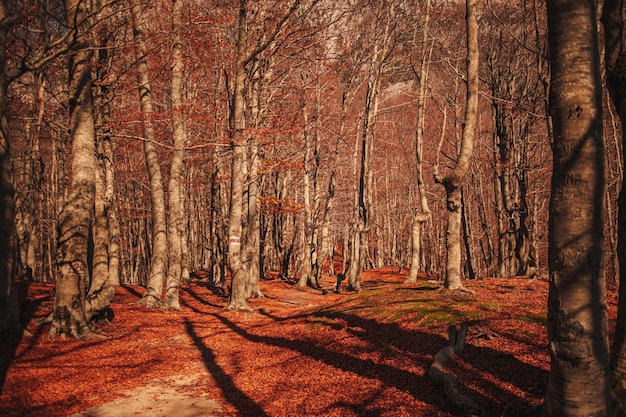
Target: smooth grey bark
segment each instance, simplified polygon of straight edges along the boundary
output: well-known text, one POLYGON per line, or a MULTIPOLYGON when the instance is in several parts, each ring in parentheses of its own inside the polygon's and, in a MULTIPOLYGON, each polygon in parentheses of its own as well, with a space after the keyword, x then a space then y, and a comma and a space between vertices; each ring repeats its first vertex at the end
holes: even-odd
MULTIPOLYGON (((92 44, 86 37, 74 47, 74 53, 70 59, 69 71, 70 77, 70 133, 72 141, 72 168, 71 193, 59 216, 59 240, 57 248, 57 269, 56 290, 50 336, 65 335, 75 338, 88 338, 94 335, 89 325, 86 307, 86 300, 91 278, 89 246, 93 243, 92 229, 94 216, 96 185, 95 136, 91 70, 93 54, 92 44)), ((92 14, 96 7, 93 1, 73 0, 67 3, 67 22, 70 27, 77 25, 78 32, 81 33, 81 26, 86 24, 86 19, 92 14)))
POLYGON ((422 240, 421 233, 424 226, 431 218, 431 212, 429 208, 423 176, 423 146, 425 115, 426 91, 430 53, 434 44, 432 42, 430 48, 426 49, 430 16, 430 0, 426 0, 426 12, 423 25, 422 41, 421 43, 423 48, 419 66, 419 70, 412 68, 418 85, 416 132, 415 143, 416 173, 416 179, 417 191, 419 198, 419 207, 415 209, 411 226, 410 247, 410 268, 406 283, 415 283, 420 266, 422 247, 422 240))
POLYGON ((470 165, 473 149, 478 99, 478 29, 475 0, 466 0, 467 52, 466 104, 463 129, 459 153, 454 169, 444 177, 435 177, 436 181, 444 185, 446 192, 446 202, 448 214, 446 240, 447 259, 444 286, 451 290, 459 290, 463 289, 461 269, 461 189, 470 165))
POLYGON ((245 0, 240 0, 237 30, 235 76, 231 107, 230 122, 230 142, 232 150, 231 193, 230 201, 228 235, 228 259, 231 272, 231 285, 230 298, 226 309, 249 310, 246 298, 248 277, 244 262, 242 250, 242 220, 244 200, 244 185, 246 174, 244 163, 248 141, 246 135, 245 102, 245 92, 247 75, 247 66, 272 44, 300 3, 299 0, 293 1, 288 10, 277 21, 273 31, 261 40, 250 50, 248 50, 248 14, 249 2, 245 0))
POLYGON ((155 135, 152 120, 153 106, 151 92, 150 79, 148 71, 148 52, 144 32, 144 17, 140 0, 131 0, 131 10, 137 69, 138 88, 142 120, 143 135, 145 139, 143 143, 151 197, 152 235, 152 257, 150 261, 150 269, 146 291, 139 302, 150 308, 160 308, 162 293, 167 271, 167 228, 164 189, 157 148, 155 144, 155 135))
POLYGON ((171 91, 173 126, 174 153, 172 158, 168 188, 169 195, 168 204, 168 225, 169 261, 166 282, 166 290, 163 306, 168 309, 181 310, 179 298, 179 289, 181 284, 183 269, 183 216, 182 197, 184 193, 182 186, 182 176, 187 136, 183 111, 183 76, 184 64, 182 54, 181 26, 182 12, 182 0, 173 0, 172 25, 173 31, 171 91))
POLYGON ((593 1, 548 0, 548 33, 551 69, 550 112, 554 131, 553 144, 553 170, 549 211, 549 290, 547 327, 549 340, 550 374, 543 412, 547 416, 610 416, 609 391, 609 365, 606 290, 602 272, 604 265, 603 229, 604 225, 604 202, 606 187, 606 161, 603 126, 602 91, 596 5, 593 1))

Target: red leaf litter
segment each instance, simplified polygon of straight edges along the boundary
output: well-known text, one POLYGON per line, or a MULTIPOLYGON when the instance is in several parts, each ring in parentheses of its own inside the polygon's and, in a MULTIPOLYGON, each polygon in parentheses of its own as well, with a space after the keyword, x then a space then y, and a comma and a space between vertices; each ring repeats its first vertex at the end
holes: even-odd
MULTIPOLYGON (((548 288, 546 281, 517 278, 468 281, 464 284, 475 294, 449 294, 424 277, 415 284, 404 284, 407 275, 388 268, 364 272, 362 293, 302 290, 283 280, 262 280, 261 287, 266 297, 248 300, 253 312, 226 311, 227 298, 199 280, 181 289, 181 311, 148 310, 137 303, 144 289, 121 285, 111 306, 115 316, 109 325, 97 326, 103 337, 82 341, 48 337, 49 325, 43 323, 53 307, 53 285, 31 284, 26 312, 28 333, 23 336, 2 335, 0 415, 37 417, 192 416, 456 416, 466 413, 452 405, 443 391, 425 376, 436 352, 447 344, 446 328, 451 324, 471 322, 464 351, 445 364, 448 371, 457 374, 461 393, 479 404, 486 416, 514 416, 541 404, 546 387, 549 367, 545 321, 548 288)), ((609 293, 609 317, 614 320, 616 305, 615 291, 609 293)), ((333 286, 330 277, 324 285, 333 286)))

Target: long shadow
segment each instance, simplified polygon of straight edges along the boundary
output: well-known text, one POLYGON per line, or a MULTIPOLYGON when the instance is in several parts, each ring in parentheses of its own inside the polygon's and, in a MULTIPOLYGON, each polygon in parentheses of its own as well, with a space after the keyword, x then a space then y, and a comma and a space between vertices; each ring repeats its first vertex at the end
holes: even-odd
POLYGON ((139 299, 143 298, 142 297, 142 293, 141 295, 136 289, 131 286, 127 285, 120 285, 120 287, 126 291, 139 299))
POLYGON ((187 287, 185 288, 181 288, 183 291, 190 295, 190 296, 201 304, 217 308, 223 308, 224 306, 219 305, 208 302, 207 300, 199 296, 195 291, 190 288, 192 287, 187 287))
MULTIPOLYGON (((356 315, 337 312, 322 311, 312 314, 308 314, 309 318, 321 318, 318 323, 339 331, 343 326, 336 323, 329 323, 326 319, 342 320, 347 326, 346 331, 359 338, 378 349, 400 350, 414 355, 416 363, 426 370, 430 367, 434 354, 448 343, 443 337, 417 331, 402 329, 394 323, 384 323, 356 315)), ((415 397, 431 403, 433 398, 424 397, 419 387, 420 384, 433 384, 422 377, 392 367, 358 359, 353 356, 326 350, 311 342, 295 341, 280 337, 257 336, 252 334, 221 317, 216 316, 234 331, 254 342, 270 344, 297 351, 335 367, 356 373, 369 378, 378 379, 384 383, 409 392, 415 397)), ((541 369, 523 362, 511 355, 486 347, 473 346, 468 344, 461 356, 464 361, 476 369, 486 372, 527 392, 533 392, 544 388, 547 381, 547 372, 541 369), (521 385, 518 375, 531 376, 523 381, 532 381, 532 385, 521 385)), ((502 409, 507 407, 510 412, 531 408, 531 404, 527 400, 519 398, 514 394, 501 388, 489 381, 482 380, 480 375, 468 375, 472 380, 489 386, 502 409)), ((470 380, 461 380, 462 390, 470 391, 469 396, 477 401, 487 410, 495 411, 493 400, 465 386, 470 380)), ((271 318, 270 314, 261 312, 271 318)))
POLYGON ((30 281, 17 282, 19 295, 21 291, 24 299, 19 306, 20 312, 20 325, 24 331, 17 330, 0 333, 1 342, 0 343, 0 395, 2 395, 8 371, 15 358, 16 351, 22 341, 26 327, 35 315, 35 313, 47 298, 43 298, 33 299, 28 296, 28 288, 30 281))
MULTIPOLYGON (((226 318, 217 314, 213 314, 233 331, 251 342, 264 344, 294 351, 341 370, 357 374, 363 377, 380 381, 386 385, 408 392, 416 398, 421 398, 424 402, 432 403, 433 398, 426 397, 421 388, 428 383, 423 376, 388 365, 378 363, 369 359, 361 359, 346 353, 329 350, 319 346, 314 342, 302 340, 292 340, 284 337, 255 335, 240 327, 226 318)), ((420 334, 419 338, 430 338, 429 344, 438 342, 442 346, 445 340, 441 337, 425 334, 420 334)), ((441 411, 452 413, 459 410, 454 410, 451 405, 446 405, 445 409, 440 408, 441 411)), ((438 404, 446 404, 445 399, 438 404)))
POLYGON ((204 344, 202 340, 197 334, 192 323, 185 319, 185 326, 187 334, 191 337, 195 345, 201 353, 205 366, 221 389, 224 395, 229 402, 239 409, 239 416, 244 416, 259 417, 268 416, 261 406, 256 403, 236 386, 231 376, 225 373, 221 367, 217 364, 216 357, 213 351, 204 344))
MULTIPOLYGON (((547 372, 541 369, 521 361, 511 355, 488 347, 466 344, 463 359, 475 367, 496 376, 503 381, 519 386, 519 382, 516 378, 517 375, 533 375, 536 382, 547 381, 547 372)), ((318 312, 312 316, 341 319, 345 321, 350 328, 361 328, 365 330, 358 333, 362 339, 371 343, 379 343, 386 340, 393 344, 396 348, 415 353, 424 352, 424 345, 422 341, 425 335, 424 333, 412 332, 398 328, 394 323, 387 324, 355 315, 332 312, 318 312)), ((439 341, 437 349, 443 347, 439 341)), ((529 389, 535 387, 519 387, 523 389, 529 389)))

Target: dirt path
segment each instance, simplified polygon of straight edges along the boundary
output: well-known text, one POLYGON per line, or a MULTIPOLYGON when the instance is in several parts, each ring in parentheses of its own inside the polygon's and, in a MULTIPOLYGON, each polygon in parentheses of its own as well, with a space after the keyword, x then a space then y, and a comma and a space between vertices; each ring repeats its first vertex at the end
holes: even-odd
POLYGON ((69 417, 173 417, 205 417, 216 416, 220 414, 220 406, 217 401, 197 396, 190 396, 189 392, 194 392, 196 387, 204 375, 180 375, 172 376, 162 380, 155 380, 149 384, 137 387, 130 390, 119 392, 119 398, 78 413, 74 413, 69 417))

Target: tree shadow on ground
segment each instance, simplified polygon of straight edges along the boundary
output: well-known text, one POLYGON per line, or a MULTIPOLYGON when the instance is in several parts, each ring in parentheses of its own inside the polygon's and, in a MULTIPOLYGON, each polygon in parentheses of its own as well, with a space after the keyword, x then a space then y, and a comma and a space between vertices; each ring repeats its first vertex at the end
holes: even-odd
POLYGON ((193 324, 187 319, 185 319, 185 328, 187 333, 191 338, 194 344, 202 355, 203 361, 206 368, 222 391, 226 399, 237 408, 240 416, 255 416, 262 417, 267 415, 263 408, 254 401, 236 386, 231 376, 225 373, 223 369, 217 364, 215 353, 208 347, 204 343, 201 337, 197 334, 193 324))
MULTIPOLYGON (((485 415, 512 415, 533 407, 526 398, 520 398, 512 392, 502 388, 492 380, 496 379, 517 386, 525 392, 536 390, 536 384, 547 380, 547 372, 520 361, 512 355, 486 347, 467 346, 467 355, 461 354, 461 358, 475 369, 464 372, 460 379, 461 389, 487 411, 485 415), (534 386, 520 386, 515 377, 520 374, 533 376, 534 386), (489 398, 468 386, 481 386, 481 392, 490 393, 489 398)), ((339 369, 357 374, 363 377, 380 381, 387 386, 408 392, 415 398, 439 407, 440 411, 454 414, 459 412, 446 399, 442 389, 436 389, 438 398, 433 398, 432 382, 425 376, 367 359, 361 359, 350 354, 323 347, 315 341, 294 340, 279 336, 267 336, 254 334, 220 315, 214 315, 233 331, 250 341, 292 350, 339 369)), ((396 323, 385 323, 351 314, 336 312, 318 312, 307 316, 318 325, 324 325, 335 331, 346 331, 367 343, 371 350, 394 352, 413 358, 415 364, 426 370, 430 367, 435 353, 449 342, 441 336, 400 328, 396 323)), ((273 317, 261 309, 261 314, 280 321, 285 319, 273 317)))
POLYGON ((23 330, 8 331, 0 333, 1 342, 0 343, 0 395, 2 395, 6 379, 7 373, 15 358, 17 349, 25 335, 37 341, 41 333, 39 327, 37 334, 33 335, 27 333, 25 329, 33 318, 36 312, 45 301, 51 301, 52 295, 43 298, 33 299, 27 296, 28 292, 28 286, 29 282, 18 282, 18 285, 22 284, 26 287, 18 290, 25 294, 19 305, 20 311, 20 324, 23 330))
MULTIPOLYGON (((234 323, 225 317, 215 314, 215 316, 234 332, 252 342, 291 350, 343 371, 354 373, 366 378, 380 381, 387 386, 411 393, 414 397, 419 398, 428 404, 433 398, 426 398, 421 388, 427 382, 423 376, 385 364, 378 363, 370 359, 362 359, 342 352, 336 351, 320 346, 314 341, 301 340, 297 339, 293 340, 285 337, 277 336, 267 336, 254 334, 234 323)), ((441 344, 444 340, 440 336, 424 335, 441 344)), ((455 413, 451 406, 440 411, 451 413, 455 413)), ((363 407, 360 412, 365 412, 363 407)), ((356 407, 352 403, 351 408, 356 407)))

